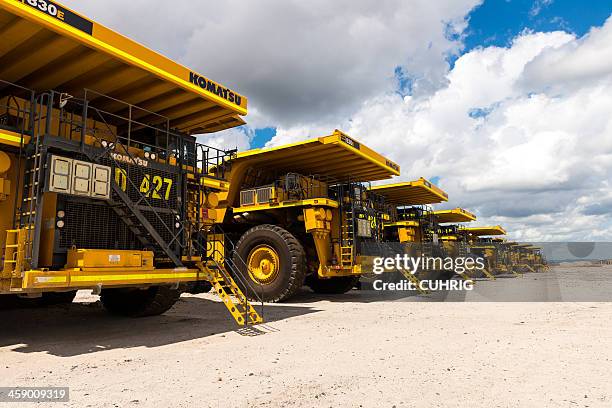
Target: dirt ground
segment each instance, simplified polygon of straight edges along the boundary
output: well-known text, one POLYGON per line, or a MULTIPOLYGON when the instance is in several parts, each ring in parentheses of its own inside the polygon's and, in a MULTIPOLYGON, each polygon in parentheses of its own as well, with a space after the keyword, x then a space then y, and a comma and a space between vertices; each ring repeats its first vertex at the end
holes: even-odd
POLYGON ((531 274, 521 278, 477 282, 474 292, 444 296, 415 296, 404 293, 384 294, 355 290, 345 295, 325 298, 304 291, 294 302, 268 306, 264 312, 268 323, 249 335, 238 333, 223 306, 210 295, 184 296, 176 307, 164 316, 137 320, 109 317, 100 307, 95 296, 82 292, 71 307, 0 311, 0 386, 70 386, 71 407, 468 407, 612 407, 612 267, 586 268, 564 267, 545 274, 531 274))

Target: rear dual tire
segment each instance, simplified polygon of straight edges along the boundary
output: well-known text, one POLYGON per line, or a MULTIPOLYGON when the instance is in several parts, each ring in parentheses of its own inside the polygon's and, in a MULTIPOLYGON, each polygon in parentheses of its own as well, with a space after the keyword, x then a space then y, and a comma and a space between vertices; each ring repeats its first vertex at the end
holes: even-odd
POLYGON ((355 287, 359 281, 359 277, 351 276, 330 278, 328 279, 321 279, 315 276, 307 280, 307 284, 316 294, 342 294, 346 293, 355 287))
POLYGON ((103 289, 100 296, 101 302, 107 311, 113 315, 129 317, 145 317, 159 315, 164 313, 173 307, 180 297, 181 291, 165 286, 152 286, 146 289, 132 288, 123 288, 103 289))

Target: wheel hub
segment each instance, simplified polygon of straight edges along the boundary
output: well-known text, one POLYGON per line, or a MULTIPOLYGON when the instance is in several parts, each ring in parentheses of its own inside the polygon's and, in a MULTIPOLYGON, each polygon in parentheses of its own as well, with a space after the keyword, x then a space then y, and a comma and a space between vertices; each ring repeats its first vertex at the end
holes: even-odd
POLYGON ((259 245, 250 252, 247 263, 249 271, 249 275, 252 280, 260 284, 265 285, 272 283, 277 278, 280 265, 280 260, 276 251, 271 247, 267 245, 259 245))

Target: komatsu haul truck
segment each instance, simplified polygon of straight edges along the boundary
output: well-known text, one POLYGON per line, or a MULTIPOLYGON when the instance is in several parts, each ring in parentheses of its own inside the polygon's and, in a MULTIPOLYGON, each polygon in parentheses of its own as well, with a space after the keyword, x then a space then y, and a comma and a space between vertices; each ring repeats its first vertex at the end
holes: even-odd
POLYGON ((506 230, 498 225, 496 226, 467 227, 463 230, 467 235, 470 251, 474 255, 482 257, 485 261, 485 270, 483 271, 486 276, 493 279, 495 275, 497 275, 508 272, 503 252, 499 250, 498 245, 493 241, 493 237, 497 237, 506 235, 506 230))
POLYGON ((222 261, 223 246, 210 239, 210 230, 223 216, 224 210, 217 211, 220 197, 227 197, 226 162, 235 157, 235 152, 216 149, 197 143, 195 134, 210 133, 244 124, 243 116, 247 114, 247 99, 238 93, 164 57, 55 2, 0 0, 0 245, 4 248, 3 267, 0 277, 0 296, 36 297, 48 302, 70 302, 77 289, 92 289, 101 295, 102 304, 113 313, 134 316, 159 314, 172 307, 185 285, 208 280, 240 324, 260 322, 260 316, 249 304, 229 272, 233 265, 222 261))
POLYGON ((438 227, 437 231, 439 240, 446 253, 452 258, 467 257, 471 255, 470 253, 467 233, 466 233, 462 224, 472 222, 477 219, 476 215, 462 208, 456 208, 448 210, 440 210, 433 212, 437 221, 438 227))
MULTIPOLYGON (((386 201, 392 205, 392 210, 388 221, 384 223, 384 229, 385 247, 389 252, 387 256, 393 256, 407 254, 412 257, 434 257, 443 258, 444 253, 438 239, 437 220, 430 206, 436 204, 448 201, 448 194, 424 178, 413 181, 389 184, 383 184, 372 187, 371 191, 384 197, 386 201)), ((403 276, 416 284, 418 279, 435 279, 444 274, 439 270, 423 268, 414 274, 399 270, 403 276)))
POLYGON ((365 258, 364 250, 369 244, 382 242, 384 220, 388 219, 390 208, 382 196, 368 192, 370 182, 400 175, 399 166, 337 129, 330 135, 288 145, 239 153, 224 164, 224 172, 228 185, 227 190, 220 193, 216 221, 219 240, 234 248, 232 256, 245 260, 237 267, 239 276, 253 285, 253 289, 244 288, 251 297, 258 293, 265 301, 281 301, 290 298, 305 283, 317 293, 343 293, 354 287, 360 278, 365 258))
POLYGON ((545 257, 544 257, 542 248, 526 243, 516 243, 512 247, 515 253, 515 257, 514 258, 516 263, 515 268, 521 272, 541 272, 547 269, 545 257))
POLYGON ((432 211, 428 206, 448 201, 448 194, 424 178, 413 181, 373 186, 370 190, 372 193, 381 195, 391 207, 391 213, 388 221, 384 223, 386 241, 396 241, 402 243, 415 243, 434 242, 436 233, 435 222, 432 211))

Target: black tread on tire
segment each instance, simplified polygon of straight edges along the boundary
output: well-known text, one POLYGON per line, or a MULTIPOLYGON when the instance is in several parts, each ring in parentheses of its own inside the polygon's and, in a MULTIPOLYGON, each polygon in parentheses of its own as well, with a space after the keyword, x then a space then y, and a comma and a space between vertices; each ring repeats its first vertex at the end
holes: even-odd
POLYGON ((258 300, 257 295, 267 302, 279 302, 289 299, 299 289, 303 286, 306 273, 306 256, 302 244, 288 231, 281 227, 268 224, 263 224, 252 228, 243 234, 237 244, 233 262, 242 278, 249 282, 250 287, 245 288, 237 279, 237 283, 251 300, 258 300), (250 251, 257 246, 264 244, 271 247, 278 253, 280 264, 279 276, 269 284, 263 285, 256 282, 249 276, 246 265, 250 251))
POLYGON ((71 304, 74 300, 78 291, 70 291, 68 292, 46 292, 42 294, 40 301, 40 305, 43 306, 62 305, 71 304))
POLYGON ((153 286, 145 289, 131 288, 123 288, 103 289, 100 296, 101 302, 108 312, 114 315, 130 317, 143 317, 159 315, 164 313, 170 309, 178 301, 181 291, 165 286, 153 286))
POLYGON ((359 283, 359 277, 350 276, 344 277, 338 277, 326 279, 320 279, 315 276, 307 282, 308 286, 316 293, 321 294, 342 294, 348 292, 359 283))
POLYGON ((52 306, 67 305, 71 304, 76 296, 77 291, 71 291, 67 292, 43 292, 39 298, 23 298, 16 295, 0 295, 0 310, 9 309, 35 308, 52 306))

